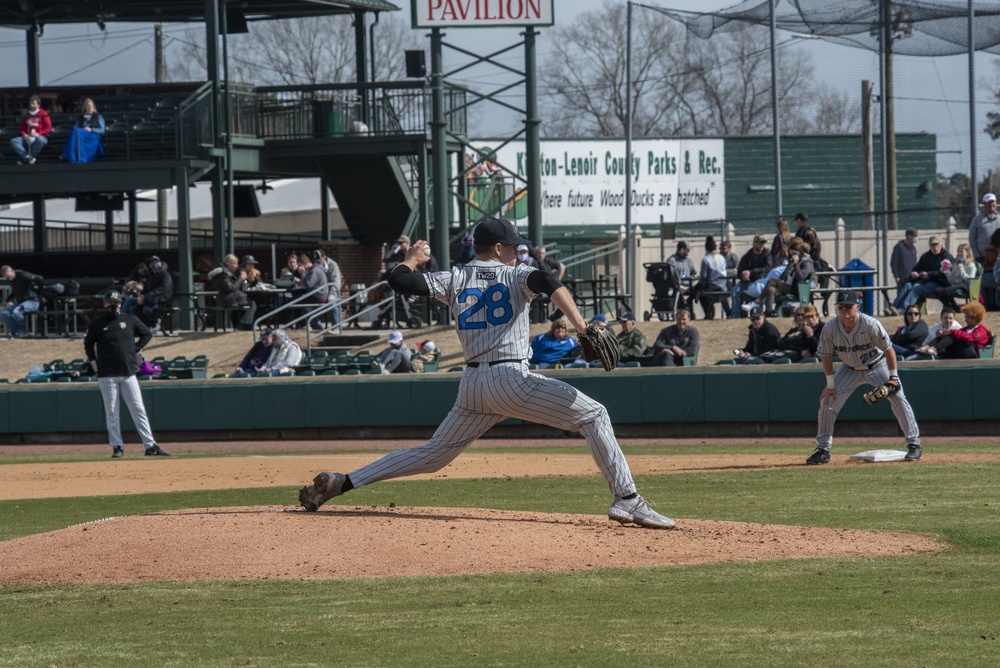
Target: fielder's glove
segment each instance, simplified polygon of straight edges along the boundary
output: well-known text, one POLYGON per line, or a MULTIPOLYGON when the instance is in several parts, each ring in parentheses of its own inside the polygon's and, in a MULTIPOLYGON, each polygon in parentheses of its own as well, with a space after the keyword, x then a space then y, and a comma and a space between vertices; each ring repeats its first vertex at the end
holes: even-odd
POLYGON ((584 337, 581 337, 580 343, 585 360, 590 362, 599 360, 606 371, 610 371, 618 366, 621 356, 620 345, 616 337, 607 329, 602 329, 593 324, 587 326, 584 337))
POLYGON ((891 376, 886 383, 875 388, 864 394, 864 398, 868 405, 872 405, 887 398, 896 393, 902 388, 898 376, 891 376))

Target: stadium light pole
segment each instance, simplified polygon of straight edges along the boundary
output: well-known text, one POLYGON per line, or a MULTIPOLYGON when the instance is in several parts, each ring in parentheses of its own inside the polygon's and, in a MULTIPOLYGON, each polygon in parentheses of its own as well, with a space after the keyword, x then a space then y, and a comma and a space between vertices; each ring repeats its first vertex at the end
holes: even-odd
POLYGON ((970 179, 971 183, 970 192, 971 204, 969 215, 973 217, 977 215, 979 206, 978 189, 976 142, 975 85, 975 49, 974 26, 975 10, 973 0, 968 0, 967 36, 968 42, 968 71, 970 139, 970 179))
POLYGON ((632 114, 632 95, 631 91, 632 79, 631 71, 632 53, 632 20, 633 4, 630 0, 627 4, 626 56, 625 107, 625 191, 624 195, 625 201, 625 280, 626 292, 631 300, 635 299, 634 270, 635 260, 632 239, 631 199, 632 177, 632 164, 631 160, 633 123, 632 114))
POLYGON ((770 55, 771 77, 771 95, 774 161, 775 196, 776 216, 781 218, 783 211, 780 129, 780 119, 778 105, 776 49, 776 15, 775 8, 778 0, 770 0, 769 4, 770 18, 770 55))

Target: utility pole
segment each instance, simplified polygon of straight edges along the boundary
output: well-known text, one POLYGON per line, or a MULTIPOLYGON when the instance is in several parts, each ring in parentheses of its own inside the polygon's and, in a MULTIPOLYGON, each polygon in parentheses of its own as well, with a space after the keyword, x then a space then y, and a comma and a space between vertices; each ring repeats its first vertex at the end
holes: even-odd
MULTIPOLYGON (((167 236, 167 191, 159 188, 156 195, 156 222, 158 239, 160 247, 166 248, 169 243, 167 236)), ((154 66, 156 83, 165 83, 165 63, 163 49, 163 25, 159 23, 154 26, 154 37, 155 55, 154 66)))

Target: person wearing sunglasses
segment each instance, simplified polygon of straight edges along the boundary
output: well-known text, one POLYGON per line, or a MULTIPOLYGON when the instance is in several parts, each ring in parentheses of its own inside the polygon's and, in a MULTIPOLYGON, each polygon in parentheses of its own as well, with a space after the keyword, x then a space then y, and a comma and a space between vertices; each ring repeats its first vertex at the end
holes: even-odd
POLYGON ((903 359, 910 359, 916 357, 919 348, 923 345, 928 333, 928 325, 922 320, 920 311, 915 305, 905 309, 903 324, 898 326, 895 333, 890 336, 893 348, 897 355, 903 359))

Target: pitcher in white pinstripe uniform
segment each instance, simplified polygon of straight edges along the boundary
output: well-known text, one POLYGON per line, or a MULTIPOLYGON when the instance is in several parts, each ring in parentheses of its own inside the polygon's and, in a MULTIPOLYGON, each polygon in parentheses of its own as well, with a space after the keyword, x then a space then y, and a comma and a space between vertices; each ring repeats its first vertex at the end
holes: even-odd
MULTIPOLYGON (((888 335, 879 320, 859 312, 859 302, 857 290, 839 290, 837 297, 837 317, 825 324, 821 332, 817 353, 822 363, 827 383, 821 394, 818 421, 817 448, 805 463, 811 465, 829 463, 834 427, 838 414, 855 389, 864 384, 878 387, 891 380, 898 384, 897 358, 888 335), (833 354, 838 355, 842 363, 835 373, 833 367, 833 354)), ((919 429, 912 410, 900 384, 897 392, 888 396, 891 409, 904 434, 907 447, 906 461, 918 461, 922 455, 919 429)))
POLYGON ((329 499, 366 484, 394 478, 437 471, 453 461, 464 449, 497 423, 509 417, 532 421, 568 431, 582 432, 594 460, 615 499, 608 512, 609 519, 655 529, 673 529, 675 522, 653 510, 645 499, 639 495, 605 407, 564 382, 529 372, 529 310, 532 299, 544 292, 579 332, 585 331, 586 323, 575 305, 571 292, 549 272, 516 265, 516 246, 531 243, 518 235, 510 220, 492 219, 479 223, 474 232, 475 260, 445 273, 420 274, 416 270, 427 258, 425 241, 418 241, 409 248, 404 261, 387 278, 392 289, 405 294, 431 296, 451 307, 466 363, 456 403, 426 445, 394 452, 347 475, 323 471, 314 478, 313 484, 300 489, 299 500, 305 511, 315 511, 329 499))
POLYGON ((155 442, 144 406, 136 373, 140 364, 136 355, 153 337, 148 327, 134 315, 121 313, 122 295, 116 290, 109 290, 104 294, 103 301, 106 312, 92 321, 88 327, 84 342, 86 356, 92 367, 96 369, 105 411, 106 421, 113 458, 122 458, 124 453, 119 416, 120 412, 119 397, 125 401, 145 448, 145 456, 169 456, 155 442))

